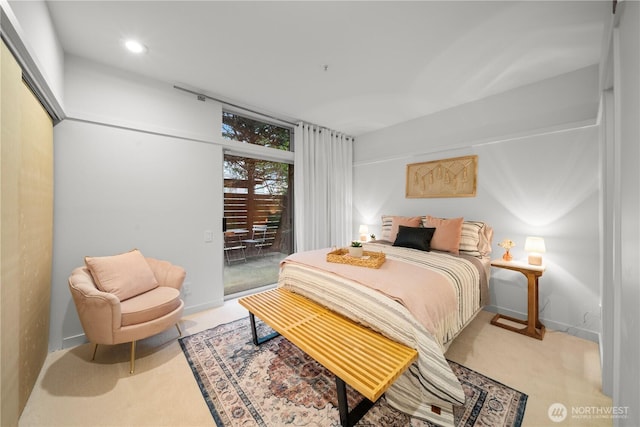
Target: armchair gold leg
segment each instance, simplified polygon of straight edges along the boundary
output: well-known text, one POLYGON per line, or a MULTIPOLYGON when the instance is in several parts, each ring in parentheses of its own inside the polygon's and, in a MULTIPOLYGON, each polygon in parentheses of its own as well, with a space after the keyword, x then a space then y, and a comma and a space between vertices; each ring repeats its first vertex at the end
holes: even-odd
POLYGON ((179 323, 175 323, 177 324, 175 325, 179 334, 179 336, 182 336, 182 333, 180 328, 179 323))
POLYGON ((135 365, 135 352, 136 342, 135 340, 131 342, 131 349, 130 370, 130 374, 132 374, 134 373, 135 365))
POLYGON ((98 343, 94 344, 94 348, 92 356, 91 361, 94 361, 95 360, 96 352, 97 352, 98 344, 96 344, 98 343))

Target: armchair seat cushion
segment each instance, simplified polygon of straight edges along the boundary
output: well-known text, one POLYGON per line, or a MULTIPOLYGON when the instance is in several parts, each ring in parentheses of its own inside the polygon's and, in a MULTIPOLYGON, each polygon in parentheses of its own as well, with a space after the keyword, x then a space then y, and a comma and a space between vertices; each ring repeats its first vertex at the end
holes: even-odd
POLYGON ((179 307, 181 303, 180 293, 177 289, 166 286, 161 286, 121 302, 121 325, 124 327, 151 321, 170 313, 179 307))

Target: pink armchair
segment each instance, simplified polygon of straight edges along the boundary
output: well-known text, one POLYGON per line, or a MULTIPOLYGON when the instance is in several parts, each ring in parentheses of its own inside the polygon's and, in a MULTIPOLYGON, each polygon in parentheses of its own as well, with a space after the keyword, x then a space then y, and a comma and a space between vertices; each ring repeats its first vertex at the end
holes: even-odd
POLYGON ((134 373, 135 363, 135 341, 160 333, 175 324, 180 336, 181 332, 178 323, 182 315, 184 304, 180 297, 180 291, 186 275, 185 270, 166 261, 143 257, 138 249, 124 254, 107 257, 85 257, 86 266, 73 269, 68 281, 71 293, 83 328, 87 339, 95 345, 91 361, 95 359, 98 344, 114 345, 131 341, 130 373, 134 373))

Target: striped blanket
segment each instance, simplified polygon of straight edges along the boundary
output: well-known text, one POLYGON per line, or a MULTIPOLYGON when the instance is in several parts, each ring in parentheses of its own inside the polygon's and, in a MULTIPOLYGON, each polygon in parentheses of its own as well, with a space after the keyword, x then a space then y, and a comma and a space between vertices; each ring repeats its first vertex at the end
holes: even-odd
POLYGON ((442 425, 453 425, 453 404, 463 405, 465 397, 461 386, 443 355, 449 343, 473 318, 486 302, 487 277, 481 264, 465 258, 437 252, 425 252, 375 243, 365 244, 365 250, 385 252, 387 260, 379 270, 326 262, 327 249, 294 254, 282 261, 279 279, 279 285, 301 294, 418 351, 419 358, 386 392, 386 400, 397 409, 442 425))

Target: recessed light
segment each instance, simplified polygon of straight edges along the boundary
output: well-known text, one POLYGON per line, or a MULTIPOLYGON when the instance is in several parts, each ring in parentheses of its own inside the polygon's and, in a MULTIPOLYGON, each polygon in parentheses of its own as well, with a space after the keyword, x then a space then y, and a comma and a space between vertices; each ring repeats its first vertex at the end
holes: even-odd
POLYGON ((148 49, 145 45, 135 40, 131 39, 125 41, 125 46, 129 51, 133 53, 138 54, 146 53, 148 49))

